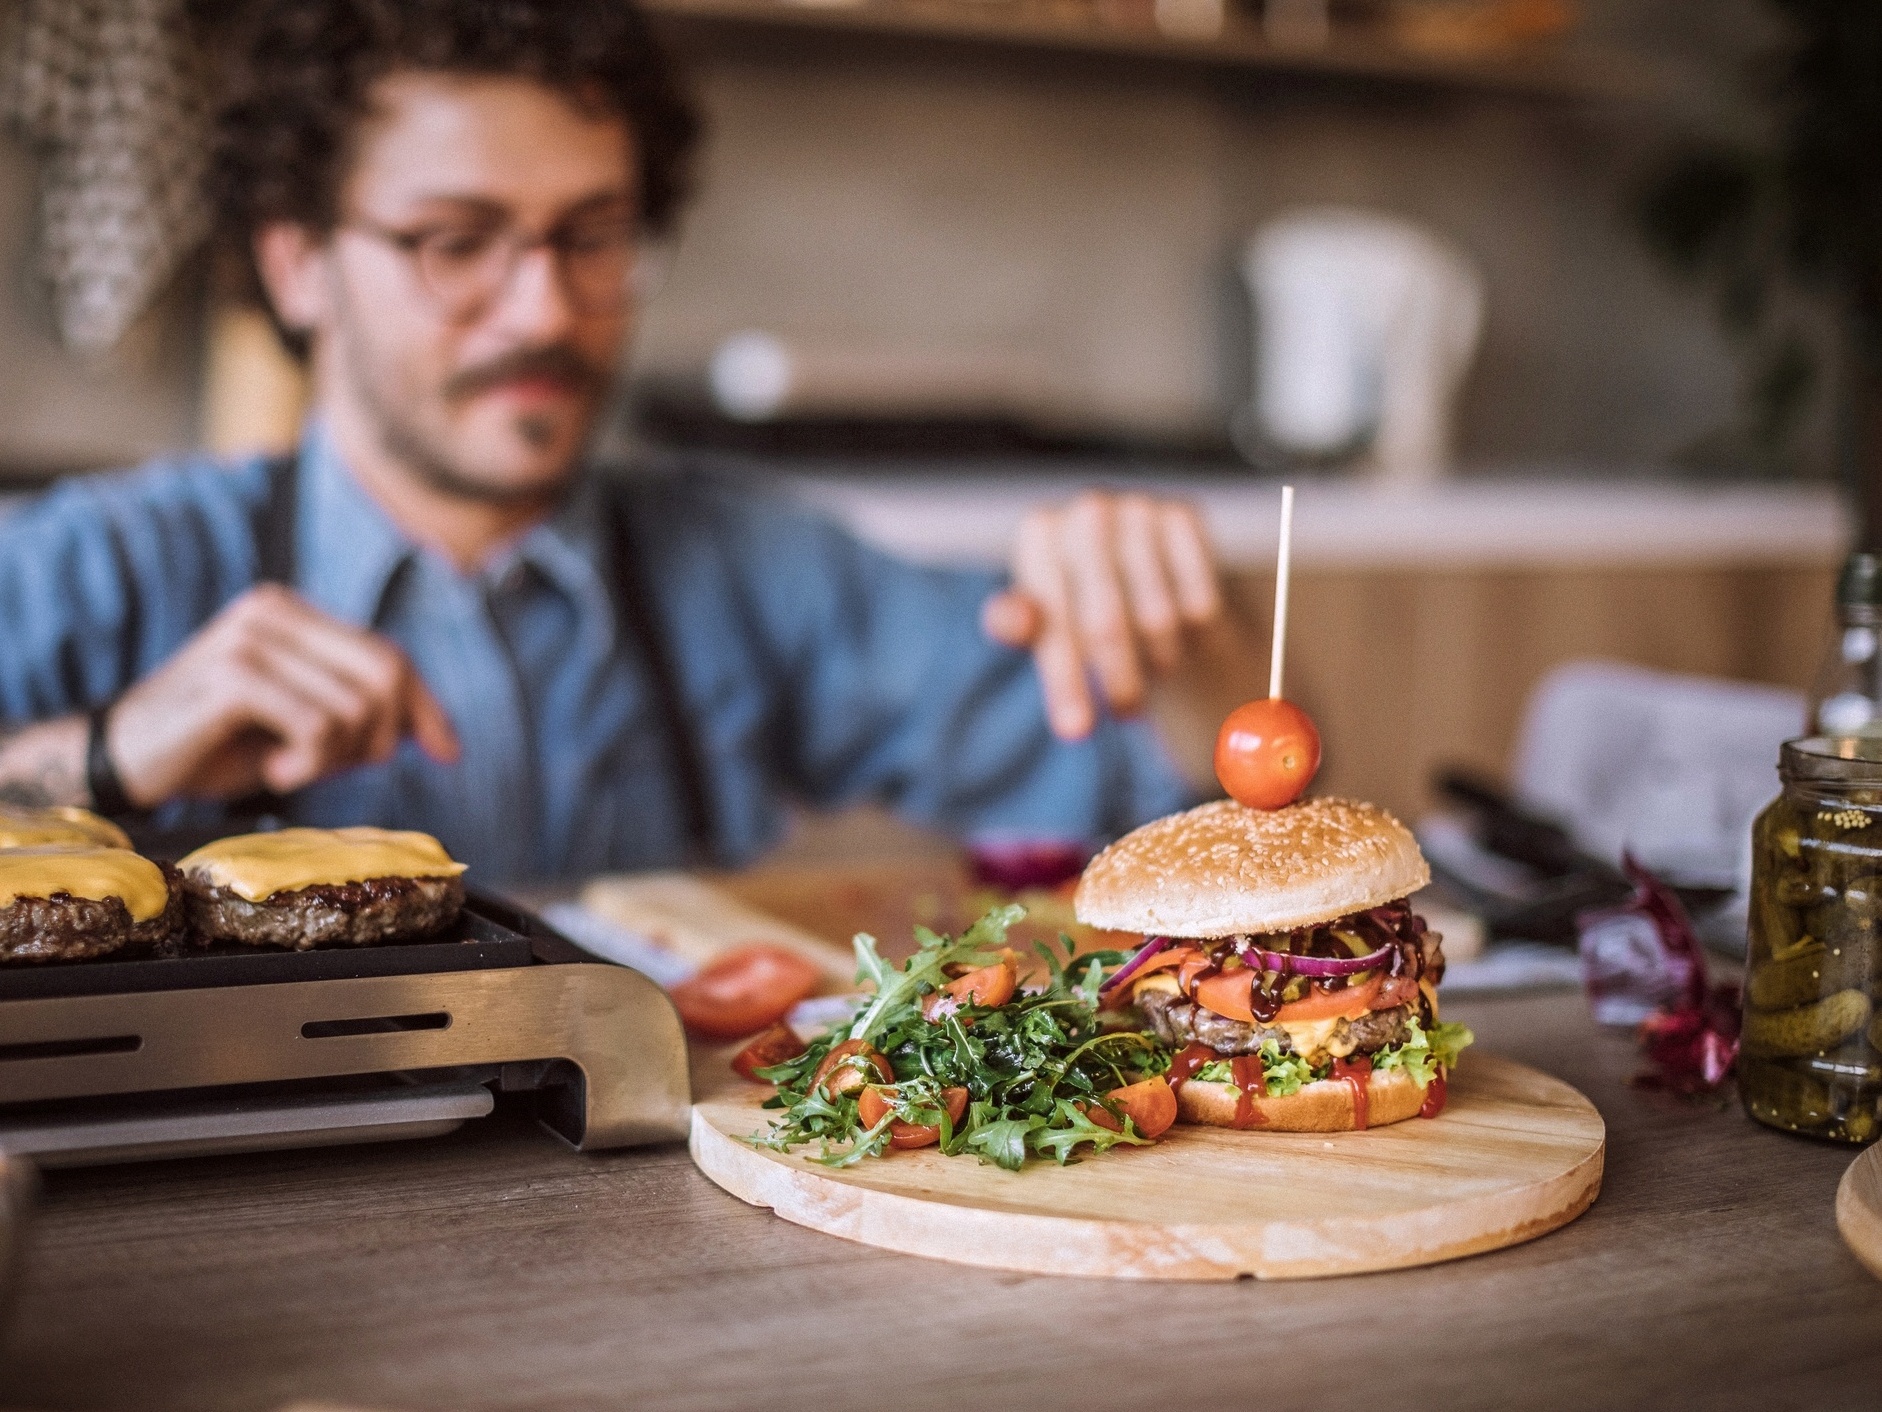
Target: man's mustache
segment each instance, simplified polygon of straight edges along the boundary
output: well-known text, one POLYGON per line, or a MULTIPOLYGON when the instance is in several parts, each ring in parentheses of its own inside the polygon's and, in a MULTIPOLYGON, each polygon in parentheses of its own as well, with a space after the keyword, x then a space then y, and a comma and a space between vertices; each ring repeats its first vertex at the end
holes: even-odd
POLYGON ((605 392, 609 381, 608 373, 564 343, 537 348, 518 349, 452 375, 443 386, 445 398, 455 400, 473 396, 508 382, 526 379, 540 379, 564 384, 576 391, 592 397, 605 392))

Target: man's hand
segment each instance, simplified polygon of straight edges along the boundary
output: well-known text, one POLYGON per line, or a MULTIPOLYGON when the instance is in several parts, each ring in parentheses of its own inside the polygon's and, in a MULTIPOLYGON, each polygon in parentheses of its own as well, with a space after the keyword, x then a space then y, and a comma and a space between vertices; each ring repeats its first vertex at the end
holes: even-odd
POLYGON ((285 794, 346 768, 388 760, 407 734, 432 758, 447 764, 458 759, 459 742, 446 714, 401 650, 382 637, 337 621, 277 585, 263 584, 230 603, 169 660, 125 694, 110 713, 105 742, 129 798, 147 808, 175 797, 236 798, 262 788, 285 794))
POLYGON ((1031 649, 1041 676, 1051 728, 1061 739, 1078 740, 1090 733, 1097 717, 1090 685, 1094 679, 1108 706, 1118 714, 1131 715, 1144 706, 1151 680, 1175 672, 1189 656, 1191 635, 1220 627, 1223 610, 1215 563, 1201 521, 1191 506, 1141 495, 1086 491, 1064 506, 1036 509, 1022 523, 1013 554, 1013 587, 988 599, 981 614, 985 631, 1003 644, 1031 649))

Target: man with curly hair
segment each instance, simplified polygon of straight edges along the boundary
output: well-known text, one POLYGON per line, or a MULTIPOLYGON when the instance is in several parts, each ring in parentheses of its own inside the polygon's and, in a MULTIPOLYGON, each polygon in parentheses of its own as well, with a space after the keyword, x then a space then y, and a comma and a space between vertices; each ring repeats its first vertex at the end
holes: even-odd
POLYGON ((1196 669, 1195 639, 1221 625, 1214 565, 1193 512, 1142 496, 1091 493, 1028 519, 1008 577, 913 568, 876 553, 772 491, 706 468, 618 477, 589 464, 587 449, 631 332, 648 239, 673 225, 698 125, 659 46, 625 0, 264 0, 253 8, 219 133, 213 194, 225 238, 245 255, 283 336, 310 368, 314 408, 295 454, 227 464, 196 458, 69 485, 0 529, 0 792, 208 824, 256 803, 296 823, 372 823, 429 830, 488 881, 752 856, 777 837, 790 798, 826 805, 873 798, 935 827, 1104 836, 1186 802, 1190 792, 1136 712, 1154 676, 1196 669))

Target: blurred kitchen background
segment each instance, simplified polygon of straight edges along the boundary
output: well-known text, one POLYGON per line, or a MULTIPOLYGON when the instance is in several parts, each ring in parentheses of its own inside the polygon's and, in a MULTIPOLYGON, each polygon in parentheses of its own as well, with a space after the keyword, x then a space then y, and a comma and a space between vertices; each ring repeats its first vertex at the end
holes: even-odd
MULTIPOLYGON (((643 325, 614 449, 708 448, 748 457, 893 550, 921 558, 999 562, 1024 506, 1087 482, 1151 481, 1202 500, 1234 575, 1233 594, 1264 653, 1279 478, 1300 483, 1289 691, 1317 717, 1328 749, 1319 788, 1371 797, 1413 818, 1426 811, 1440 764, 1509 779, 1531 695, 1555 667, 1591 659, 1804 691, 1827 642, 1837 563, 1861 534, 1866 430, 1852 303, 1786 261, 1782 201, 1767 179, 1799 92, 1788 76, 1804 22, 1833 27, 1866 6, 1711 0, 650 0, 670 41, 691 60, 710 129, 698 191, 643 325)), ((16 93, 0 166, 0 469, 8 491, 196 444, 241 451, 283 443, 298 419, 296 378, 258 317, 219 296, 229 281, 189 254, 121 339, 91 349, 43 279, 41 190, 52 141, 16 93)), ((230 0, 166 7, 210 31, 230 0)))

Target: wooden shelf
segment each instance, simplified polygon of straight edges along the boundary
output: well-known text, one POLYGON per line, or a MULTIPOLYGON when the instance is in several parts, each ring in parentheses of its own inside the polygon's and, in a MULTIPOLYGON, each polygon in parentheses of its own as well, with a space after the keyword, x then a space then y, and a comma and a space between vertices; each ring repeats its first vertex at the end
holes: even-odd
POLYGON ((1323 46, 1311 49, 1276 46, 1250 18, 1231 12, 1220 35, 1210 38, 1186 38, 1156 29, 1148 4, 1118 5, 1111 19, 1085 0, 857 0, 853 3, 805 3, 801 0, 645 0, 648 11, 680 26, 724 32, 791 32, 953 42, 1164 61, 1234 70, 1283 72, 1556 98, 1637 101, 1663 97, 1678 81, 1666 68, 1634 53, 1594 47, 1571 40, 1538 44, 1490 54, 1434 55, 1408 51, 1379 30, 1341 29, 1323 46))

